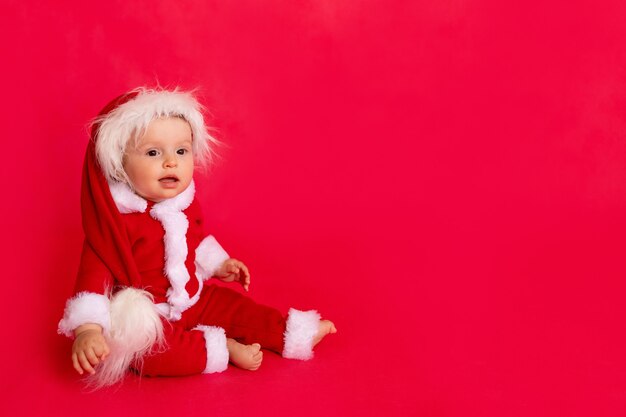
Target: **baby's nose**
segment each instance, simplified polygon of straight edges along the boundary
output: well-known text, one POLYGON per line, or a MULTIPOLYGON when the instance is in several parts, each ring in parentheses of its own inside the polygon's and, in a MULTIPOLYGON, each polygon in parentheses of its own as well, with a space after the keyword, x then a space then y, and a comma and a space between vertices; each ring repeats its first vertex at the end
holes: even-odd
POLYGON ((165 158, 164 162, 164 166, 167 167, 175 167, 177 164, 176 157, 173 155, 167 155, 165 158))

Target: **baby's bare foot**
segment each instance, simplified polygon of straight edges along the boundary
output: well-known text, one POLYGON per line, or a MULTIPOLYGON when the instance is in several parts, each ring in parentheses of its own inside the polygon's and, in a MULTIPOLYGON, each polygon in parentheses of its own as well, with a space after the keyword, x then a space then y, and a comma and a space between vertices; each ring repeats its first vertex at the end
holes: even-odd
POLYGON ((326 320, 320 320, 318 332, 313 340, 313 346, 317 345, 326 335, 331 334, 337 333, 337 330, 335 326, 332 321, 326 320))
POLYGON ((227 338, 227 346, 230 358, 229 359, 231 363, 240 368, 253 371, 258 369, 262 363, 263 353, 260 349, 261 348, 260 344, 256 343, 249 345, 242 344, 233 339, 227 338))

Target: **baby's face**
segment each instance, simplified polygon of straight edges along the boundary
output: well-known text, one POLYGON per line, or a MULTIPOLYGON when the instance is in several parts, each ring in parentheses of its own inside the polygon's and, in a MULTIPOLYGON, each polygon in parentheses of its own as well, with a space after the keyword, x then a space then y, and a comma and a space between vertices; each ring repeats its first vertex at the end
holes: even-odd
POLYGON ((130 140, 125 151, 123 167, 136 193, 147 200, 158 202, 177 196, 188 187, 193 177, 194 161, 192 150, 192 133, 188 122, 180 118, 154 119, 149 125, 144 135, 137 142, 130 140))

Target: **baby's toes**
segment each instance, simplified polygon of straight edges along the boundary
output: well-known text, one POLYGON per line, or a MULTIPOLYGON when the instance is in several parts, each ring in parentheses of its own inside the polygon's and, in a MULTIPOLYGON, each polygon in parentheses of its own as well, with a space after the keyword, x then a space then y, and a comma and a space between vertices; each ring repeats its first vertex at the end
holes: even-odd
POLYGON ((320 332, 324 334, 325 335, 327 334, 336 332, 333 322, 332 322, 328 320, 322 320, 320 324, 320 332))
POLYGON ((263 360, 263 352, 258 352, 260 353, 256 355, 254 359, 255 366, 258 368, 261 364, 263 360))

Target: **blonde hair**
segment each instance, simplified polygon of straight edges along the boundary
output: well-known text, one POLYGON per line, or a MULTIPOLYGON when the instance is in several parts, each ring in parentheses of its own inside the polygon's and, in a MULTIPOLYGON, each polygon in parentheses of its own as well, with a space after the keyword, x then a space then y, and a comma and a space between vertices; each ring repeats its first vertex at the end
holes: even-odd
POLYGON ((202 113, 203 108, 191 93, 177 90, 151 89, 140 87, 129 93, 137 93, 135 97, 120 105, 110 112, 93 120, 91 126, 98 125, 95 141, 96 155, 98 161, 105 176, 109 182, 116 181, 130 183, 123 167, 123 159, 128 142, 132 139, 137 140, 143 136, 151 121, 158 118, 178 117, 183 119, 189 123, 192 133, 192 148, 196 164, 200 166, 206 166, 212 162, 215 156, 215 147, 221 143, 211 135, 205 123, 202 113))

